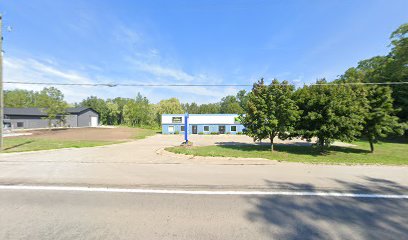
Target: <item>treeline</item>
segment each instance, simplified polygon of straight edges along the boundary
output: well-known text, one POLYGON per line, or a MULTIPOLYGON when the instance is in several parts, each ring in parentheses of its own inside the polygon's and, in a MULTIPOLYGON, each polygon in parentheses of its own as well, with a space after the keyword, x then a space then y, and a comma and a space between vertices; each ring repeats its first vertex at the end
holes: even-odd
POLYGON ((149 99, 138 93, 134 99, 130 98, 117 98, 105 100, 94 96, 89 97, 75 105, 90 107, 100 113, 100 120, 102 124, 111 125, 125 125, 135 127, 160 127, 161 114, 181 114, 187 112, 191 114, 240 113, 244 113, 243 108, 244 103, 243 100, 245 98, 246 94, 245 90, 241 90, 236 96, 229 96, 222 98, 220 102, 207 104, 187 103, 181 103, 177 98, 173 98, 162 100, 156 104, 150 102, 149 99))
POLYGON ((317 80, 315 84, 296 89, 285 81, 273 80, 271 84, 265 84, 263 79, 254 84, 251 92, 247 95, 246 106, 244 110, 246 114, 241 116, 242 122, 246 128, 246 134, 258 140, 271 139, 271 148, 273 152, 273 140, 276 136, 282 139, 297 137, 309 140, 316 137, 318 145, 323 152, 333 141, 338 140, 349 142, 364 136, 370 143, 371 152, 374 152, 374 144, 378 139, 391 135, 401 135, 407 130, 408 104, 408 85, 403 83, 408 81, 408 24, 404 24, 391 34, 391 52, 385 56, 378 56, 359 62, 357 67, 350 68, 341 77, 328 84, 324 79, 317 80), (388 83, 394 84, 385 85, 376 83, 388 83))
POLYGON ((241 120, 246 130, 246 134, 257 140, 269 139, 271 143, 271 151, 273 151, 273 142, 275 137, 284 140, 289 138, 300 137, 309 141, 316 137, 319 150, 324 151, 336 140, 348 142, 364 137, 369 141, 372 153, 374 150, 374 144, 381 138, 391 135, 402 135, 407 128, 406 123, 399 122, 399 118, 395 115, 398 111, 393 106, 392 90, 389 86, 367 85, 354 85, 336 82, 328 83, 323 79, 316 81, 316 84, 295 90, 293 85, 289 85, 287 81, 280 82, 276 79, 266 85, 262 79, 253 85, 252 91, 248 95, 247 104, 245 114, 241 116, 241 120))
POLYGON ((46 109, 58 107, 54 115, 63 114, 66 107, 82 106, 92 108, 100 114, 100 123, 104 125, 124 125, 134 127, 141 127, 156 128, 160 127, 161 114, 181 114, 187 112, 194 114, 229 113, 244 113, 243 108, 246 94, 245 90, 240 90, 236 96, 227 96, 222 98, 220 102, 207 104, 187 103, 181 103, 177 98, 173 98, 162 100, 156 104, 150 102, 148 98, 138 93, 135 98, 123 98, 119 97, 112 99, 104 99, 93 96, 87 98, 78 103, 70 104, 64 101, 64 97, 61 91, 51 86, 40 91, 31 91, 18 89, 5 91, 5 107, 12 107, 20 108, 29 107, 36 107, 46 109))
POLYGON ((64 96, 61 91, 53 87, 48 87, 50 88, 45 88, 40 91, 31 91, 18 89, 14 90, 6 90, 4 93, 4 101, 5 107, 16 107, 14 108, 28 107, 26 108, 33 107, 42 108, 47 115, 48 124, 50 128, 51 126, 52 120, 56 119, 58 115, 60 120, 60 121, 64 122, 66 109, 70 105, 64 100, 64 96))

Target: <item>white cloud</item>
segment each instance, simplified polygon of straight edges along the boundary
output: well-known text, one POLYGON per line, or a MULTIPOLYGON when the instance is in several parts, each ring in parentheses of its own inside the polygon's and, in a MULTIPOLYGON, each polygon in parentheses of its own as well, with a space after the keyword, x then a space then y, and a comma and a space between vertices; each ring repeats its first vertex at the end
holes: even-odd
POLYGON ((63 71, 54 66, 51 65, 50 62, 46 63, 41 62, 37 60, 32 59, 28 59, 6 58, 4 62, 6 78, 9 81, 39 82, 40 79, 43 82, 57 82, 78 83, 93 83, 92 80, 74 71, 63 71))
POLYGON ((138 70, 145 72, 146 72, 157 77, 166 77, 181 81, 188 82, 192 82, 193 80, 197 80, 197 77, 189 74, 179 69, 174 68, 166 67, 156 64, 150 64, 144 63, 137 61, 133 61, 138 70))
MULTIPOLYGON (((96 82, 74 71, 63 71, 56 66, 51 64, 51 62, 40 61, 30 58, 26 59, 10 58, 6 58, 4 61, 4 82, 30 82, 53 83, 84 83, 91 84, 96 82)), ((81 88, 64 86, 58 86, 59 89, 62 90, 68 101, 72 102, 81 100, 83 98, 89 95, 89 87, 83 86, 81 88)), ((12 89, 19 88, 38 91, 47 85, 37 85, 15 84, 5 83, 5 89, 12 89)))
POLYGON ((113 34, 116 40, 121 43, 133 45, 142 43, 143 38, 141 33, 135 30, 123 25, 119 25, 116 29, 113 34))
MULTIPOLYGON (((9 82, 26 82, 57 83, 85 83, 89 84, 100 83, 158 84, 209 83, 220 83, 222 79, 202 73, 194 75, 185 72, 179 69, 150 64, 140 64, 138 70, 150 74, 150 77, 142 76, 136 80, 129 78, 116 79, 108 76, 104 76, 102 71, 96 71, 99 75, 94 75, 95 71, 93 68, 77 70, 67 69, 61 66, 56 61, 46 61, 29 58, 24 59, 18 58, 6 58, 4 62, 4 81, 9 82)), ((144 95, 150 98, 155 102, 174 96, 180 98, 182 101, 211 102, 217 101, 224 96, 228 94, 234 94, 239 90, 233 87, 227 88, 203 87, 170 87, 166 86, 151 88, 123 87, 110 88, 104 87, 76 86, 57 86, 64 94, 68 102, 77 102, 91 95, 95 95, 102 98, 125 97, 133 97, 140 91, 144 95)), ((12 89, 18 88, 38 91, 48 85, 9 84, 5 83, 5 89, 12 89)))

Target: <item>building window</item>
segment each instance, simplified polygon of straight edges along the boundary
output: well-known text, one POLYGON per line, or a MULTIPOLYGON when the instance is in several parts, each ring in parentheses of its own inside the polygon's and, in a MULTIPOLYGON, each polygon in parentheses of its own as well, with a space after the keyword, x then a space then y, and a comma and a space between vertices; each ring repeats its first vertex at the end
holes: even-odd
POLYGON ((24 127, 24 123, 22 122, 17 122, 17 128, 23 128, 24 127))
POLYGON ((174 133, 174 126, 168 126, 168 132, 170 133, 174 133))
POLYGON ((185 130, 185 126, 183 124, 181 127, 181 131, 184 132, 185 130))
POLYGON ((231 126, 230 131, 232 132, 236 132, 237 130, 237 126, 231 126))
POLYGON ((209 132, 209 126, 204 126, 204 132, 209 132))

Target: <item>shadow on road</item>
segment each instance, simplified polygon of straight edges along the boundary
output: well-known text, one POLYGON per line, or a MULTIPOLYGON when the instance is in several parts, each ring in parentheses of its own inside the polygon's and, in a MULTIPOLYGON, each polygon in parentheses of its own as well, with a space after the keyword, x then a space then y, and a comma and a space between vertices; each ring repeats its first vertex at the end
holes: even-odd
MULTIPOLYGON (((267 235, 277 239, 408 239, 408 199, 362 198, 338 197, 327 197, 265 196, 249 197, 248 201, 255 207, 246 214, 247 219, 256 224, 260 224, 267 235)), ((347 189, 350 189, 346 192, 363 193, 402 194, 408 194, 408 188, 391 181, 373 178, 364 178, 364 184, 334 180, 347 189)), ((322 191, 309 184, 300 184, 273 182, 268 181, 268 185, 274 188, 290 189, 294 191, 322 191)))

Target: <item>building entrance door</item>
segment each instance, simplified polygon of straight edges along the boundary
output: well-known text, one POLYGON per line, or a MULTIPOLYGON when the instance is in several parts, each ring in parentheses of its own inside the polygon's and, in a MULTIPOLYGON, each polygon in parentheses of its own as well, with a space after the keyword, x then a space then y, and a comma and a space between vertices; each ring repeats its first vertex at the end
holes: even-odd
POLYGON ((97 127, 98 125, 98 117, 91 117, 91 127, 97 127))
POLYGON ((219 133, 221 134, 225 134, 225 125, 221 125, 220 127, 219 125, 219 133))
POLYGON ((197 125, 192 125, 192 134, 197 134, 197 125))

